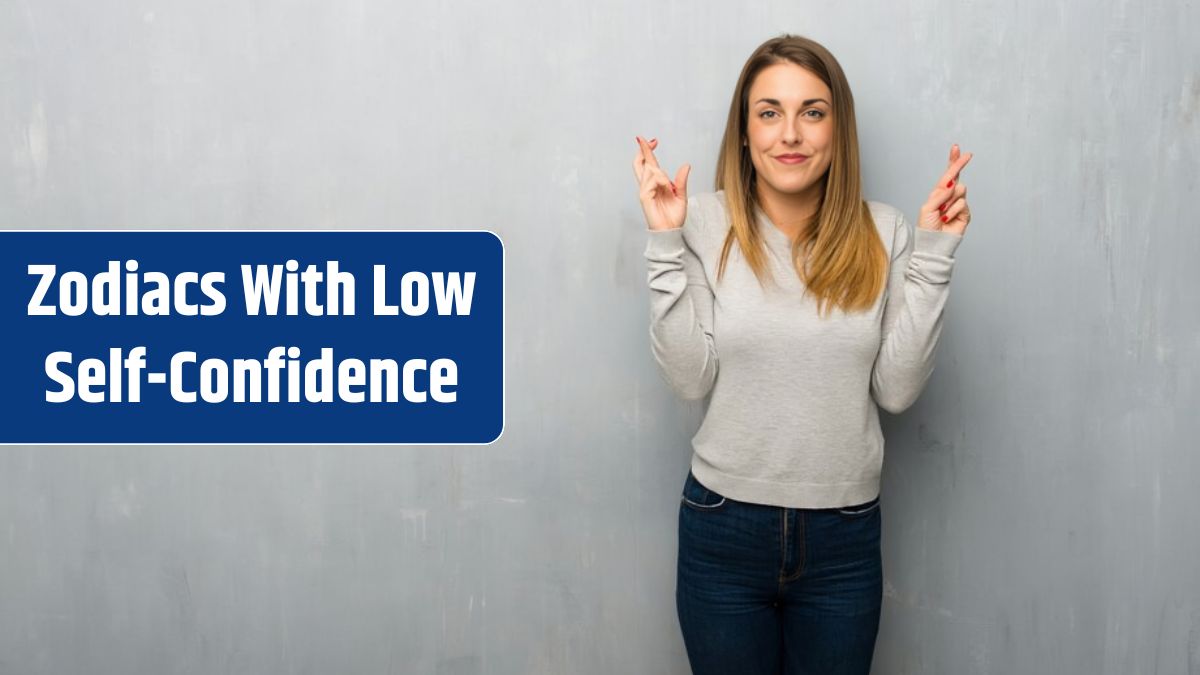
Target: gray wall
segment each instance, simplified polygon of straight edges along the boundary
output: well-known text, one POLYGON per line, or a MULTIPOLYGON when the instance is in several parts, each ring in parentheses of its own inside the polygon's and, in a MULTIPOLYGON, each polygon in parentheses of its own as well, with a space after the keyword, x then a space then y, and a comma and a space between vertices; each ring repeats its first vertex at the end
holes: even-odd
POLYGON ((711 188, 717 142, 734 80, 745 58, 760 41, 786 30, 818 38, 840 58, 856 94, 869 196, 915 215, 954 142, 977 154, 964 174, 975 217, 959 254, 938 367, 922 399, 903 416, 885 419, 884 546, 886 589, 875 673, 1200 673, 1200 433, 1197 172, 1200 149, 1200 8, 1193 3, 1045 2, 763 3, 746 10, 690 2, 557 4, 182 1, 0 0, 0 228, 492 228, 507 243, 507 431, 486 447, 0 447, 0 673, 684 673, 688 669, 674 610, 675 515, 701 405, 676 401, 656 372, 648 346, 643 228, 631 170, 635 134, 658 136, 664 164, 693 163, 693 193, 711 188))

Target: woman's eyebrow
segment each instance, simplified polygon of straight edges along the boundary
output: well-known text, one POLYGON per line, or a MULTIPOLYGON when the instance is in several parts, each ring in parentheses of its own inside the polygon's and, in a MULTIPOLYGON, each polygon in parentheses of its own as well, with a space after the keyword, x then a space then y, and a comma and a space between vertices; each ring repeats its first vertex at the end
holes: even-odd
MULTIPOLYGON (((823 102, 831 106, 829 102, 822 98, 817 98, 815 99, 809 99, 805 100, 800 104, 803 106, 807 106, 819 102, 823 102)), ((755 102, 755 104, 765 102, 769 104, 778 106, 781 105, 780 101, 776 99, 766 98, 762 98, 755 102)))

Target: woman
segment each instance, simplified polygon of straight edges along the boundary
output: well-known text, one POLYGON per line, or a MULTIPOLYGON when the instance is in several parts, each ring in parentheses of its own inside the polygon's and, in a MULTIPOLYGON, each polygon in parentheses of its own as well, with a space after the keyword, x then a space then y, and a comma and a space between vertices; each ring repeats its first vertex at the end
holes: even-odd
POLYGON ((652 350, 664 378, 683 399, 710 398, 681 495, 676 602, 687 653, 694 673, 869 673, 878 626, 882 596, 880 480, 884 447, 877 407, 897 414, 912 405, 932 372, 955 251, 971 218, 959 174, 971 157, 952 146, 948 167, 922 206, 916 228, 910 228, 898 208, 863 199, 853 99, 840 65, 824 47, 804 37, 785 35, 762 44, 745 63, 734 93, 718 158, 715 192, 688 197, 688 164, 671 180, 655 159, 656 139, 641 139, 634 167, 647 224, 652 350))

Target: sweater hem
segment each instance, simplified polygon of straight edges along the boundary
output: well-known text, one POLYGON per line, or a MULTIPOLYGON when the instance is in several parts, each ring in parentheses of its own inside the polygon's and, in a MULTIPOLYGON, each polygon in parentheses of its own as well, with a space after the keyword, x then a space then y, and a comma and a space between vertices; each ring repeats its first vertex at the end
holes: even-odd
POLYGON ((788 508, 817 509, 840 508, 866 503, 880 496, 880 477, 877 473, 863 481, 831 484, 825 483, 781 482, 740 477, 724 473, 713 467, 693 451, 691 470, 696 479, 708 489, 735 501, 788 508))

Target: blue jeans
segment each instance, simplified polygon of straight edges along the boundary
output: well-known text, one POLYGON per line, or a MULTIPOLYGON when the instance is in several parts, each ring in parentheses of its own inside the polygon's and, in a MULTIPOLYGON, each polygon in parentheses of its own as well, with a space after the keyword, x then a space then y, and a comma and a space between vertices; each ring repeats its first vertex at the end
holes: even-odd
POLYGON ((680 500, 676 600, 679 620, 691 668, 695 675, 868 675, 871 666, 882 601, 881 518, 879 498, 858 506, 827 509, 786 508, 736 501, 707 489, 689 471, 680 500))

